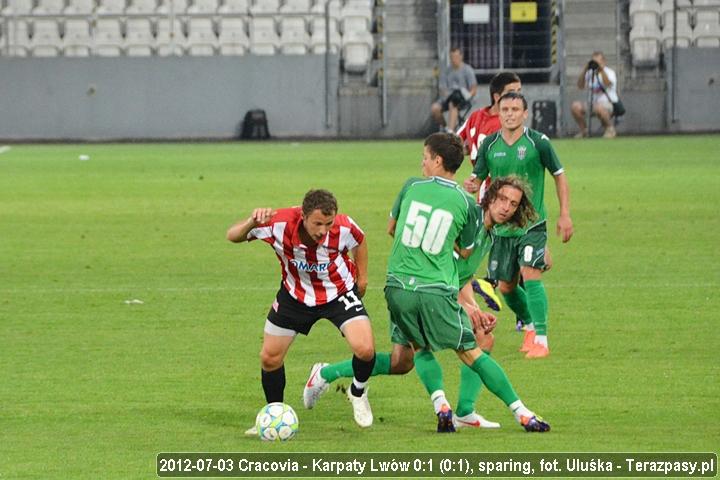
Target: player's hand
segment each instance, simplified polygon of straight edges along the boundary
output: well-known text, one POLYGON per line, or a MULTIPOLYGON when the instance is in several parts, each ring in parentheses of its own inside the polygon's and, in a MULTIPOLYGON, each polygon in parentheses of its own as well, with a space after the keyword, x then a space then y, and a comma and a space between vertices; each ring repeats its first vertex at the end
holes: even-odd
POLYGON ((470 177, 463 182, 463 186, 466 191, 473 194, 479 191, 480 187, 479 182, 476 181, 476 177, 470 177))
POLYGON ((270 219, 276 212, 269 208, 257 208, 253 210, 251 217, 256 226, 262 224, 267 223, 270 219))
POLYGON ((564 243, 568 242, 571 238, 573 234, 573 224, 571 218, 568 216, 562 216, 558 218, 557 227, 557 233, 561 238, 564 243))
POLYGON ((482 316, 482 328, 485 334, 491 333, 495 328, 497 324, 497 318, 493 314, 485 312, 481 312, 482 316))

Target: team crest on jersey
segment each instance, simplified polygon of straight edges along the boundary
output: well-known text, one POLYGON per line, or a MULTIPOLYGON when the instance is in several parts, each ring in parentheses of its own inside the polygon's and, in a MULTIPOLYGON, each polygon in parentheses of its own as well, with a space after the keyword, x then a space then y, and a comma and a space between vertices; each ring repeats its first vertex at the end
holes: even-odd
POLYGON ((301 271, 312 272, 323 272, 327 271, 330 263, 309 263, 304 261, 292 259, 290 261, 291 264, 301 271))
POLYGON ((518 160, 524 160, 525 156, 526 156, 527 150, 526 146, 519 146, 517 149, 517 156, 518 160))

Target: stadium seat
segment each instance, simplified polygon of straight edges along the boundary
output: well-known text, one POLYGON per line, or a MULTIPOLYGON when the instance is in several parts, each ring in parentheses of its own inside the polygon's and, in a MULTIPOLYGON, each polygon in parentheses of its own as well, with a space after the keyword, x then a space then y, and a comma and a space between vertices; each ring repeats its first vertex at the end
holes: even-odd
POLYGON ((126 0, 98 0, 99 2, 98 6, 96 11, 98 15, 121 15, 125 13, 126 5, 126 0))
POLYGON ((257 18, 252 18, 250 22, 250 52, 256 55, 274 55, 279 43, 279 39, 275 29, 275 23, 272 18, 262 17, 257 18))
MULTIPOLYGON (((311 26, 311 32, 310 46, 312 53, 319 54, 325 54, 327 45, 326 38, 325 18, 317 17, 312 19, 311 26)), ((341 39, 337 29, 337 23, 331 18, 329 23, 330 29, 330 53, 336 54, 340 51, 341 39)))
POLYGON ((157 6, 156 0, 131 0, 130 5, 126 9, 125 13, 129 15, 149 15, 155 13, 157 6))
POLYGON ((195 0, 192 5, 189 6, 187 10, 188 14, 192 14, 196 15, 201 14, 215 14, 218 9, 218 4, 217 0, 195 0))
POLYGON ((208 18, 191 18, 188 23, 188 54, 194 56, 213 56, 218 46, 218 38, 215 33, 213 27, 212 20, 208 18))
POLYGON ((63 39, 63 51, 65 56, 76 57, 88 57, 91 53, 92 39, 90 35, 90 26, 88 21, 83 19, 67 19, 65 23, 65 31, 63 39))
POLYGON ((280 6, 280 0, 254 0, 249 10, 251 15, 275 14, 278 13, 280 6))
MULTIPOLYGON (((328 0, 329 12, 330 17, 336 20, 340 18, 341 4, 340 0, 328 0)), ((312 6, 310 10, 313 15, 318 15, 324 18, 326 6, 325 0, 317 0, 312 6)))
POLYGON ((43 18, 34 20, 33 29, 33 35, 30 44, 33 56, 40 57, 51 57, 58 56, 62 45, 62 41, 59 32, 59 26, 56 20, 51 18, 43 18))
MULTIPOLYGON (((689 24, 684 21, 680 21, 681 15, 678 15, 677 36, 677 46, 680 48, 687 48, 691 46, 693 38, 693 31, 689 24)), ((672 22, 662 30, 662 44, 664 51, 667 51, 673 47, 673 27, 672 22)))
POLYGON ((720 18, 720 0, 694 0, 695 14, 695 28, 704 24, 711 24, 711 30, 713 25, 718 25, 720 18))
POLYGON ((364 73, 367 69, 370 60, 372 56, 373 44, 373 40, 372 36, 369 32, 355 31, 351 31, 342 36, 342 53, 345 71, 351 73, 364 73))
POLYGON ((712 48, 720 47, 720 25, 707 23, 697 24, 693 32, 693 39, 695 47, 712 48))
POLYGON ((660 25, 661 13, 661 7, 658 0, 630 0, 629 12, 631 27, 640 26, 654 26, 659 29, 660 25))
POLYGON ((38 5, 31 11, 32 15, 60 15, 65 8, 65 0, 38 0, 38 5))
POLYGON ((155 44, 155 39, 152 33, 150 20, 147 18, 131 18, 127 20, 125 42, 125 50, 128 56, 152 56, 155 44))
POLYGON ((632 28, 629 36, 633 65, 637 67, 657 67, 659 63, 659 48, 661 36, 660 30, 656 27, 639 25, 632 28))
POLYGON ((218 11, 219 14, 228 15, 226 14, 234 15, 232 14, 241 15, 247 15, 248 11, 248 0, 224 0, 223 4, 219 6, 218 11))
POLYGON ((157 8, 156 12, 161 15, 166 15, 170 13, 172 7, 173 14, 180 15, 185 14, 188 8, 188 0, 161 0, 161 1, 157 8))
POLYGON ((245 30, 245 23, 243 19, 239 18, 226 18, 224 17, 220 19, 219 28, 219 36, 218 40, 220 55, 244 55, 249 48, 250 43, 245 30))
POLYGON ((24 57, 28 56, 30 47, 29 30, 26 20, 12 18, 8 20, 0 36, 0 51, 3 55, 19 57, 24 57))
MULTIPOLYGON (((662 25, 664 30, 668 25, 672 29, 673 21, 673 16, 674 0, 662 0, 661 6, 662 18, 662 25)), ((691 29, 691 19, 692 5, 690 0, 677 0, 678 12, 678 23, 685 20, 691 29)))
POLYGON ((310 12, 311 5, 310 4, 310 0, 286 0, 284 4, 280 7, 279 12, 282 14, 299 14, 304 13, 306 14, 310 12))
POLYGON ((96 7, 95 0, 70 0, 67 7, 64 9, 63 14, 66 16, 81 15, 86 16, 92 14, 96 7))
POLYGON ((279 45, 281 53, 288 55, 302 55, 307 53, 307 47, 310 43, 310 38, 306 29, 305 19, 298 17, 286 17, 281 20, 280 26, 281 28, 281 33, 279 45))
POLYGON ((371 27, 373 13, 371 8, 366 4, 362 3, 348 3, 341 9, 340 16, 340 26, 343 33, 344 34, 349 31, 369 31, 371 27))
POLYGON ((176 18, 172 22, 170 18, 159 18, 157 25, 157 32, 155 45, 156 47, 156 52, 158 56, 169 56, 174 55, 179 56, 183 55, 187 46, 187 38, 185 35, 181 21, 176 18))
POLYGON ((0 10, 0 14, 3 16, 18 15, 29 15, 34 7, 33 0, 8 0, 6 6, 0 10))
POLYGON ((106 57, 111 57, 120 56, 123 51, 123 46, 124 40, 121 31, 120 19, 110 18, 101 18, 97 20, 95 35, 95 55, 106 57))

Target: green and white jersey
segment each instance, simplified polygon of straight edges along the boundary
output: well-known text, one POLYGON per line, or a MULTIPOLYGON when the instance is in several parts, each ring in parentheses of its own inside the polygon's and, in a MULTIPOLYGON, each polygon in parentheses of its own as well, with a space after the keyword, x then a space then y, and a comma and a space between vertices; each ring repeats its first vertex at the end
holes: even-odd
POLYGON ((457 266, 453 256, 454 246, 456 242, 460 248, 468 249, 473 247, 478 226, 477 212, 474 201, 456 182, 440 177, 412 178, 405 183, 392 208, 391 217, 397 220, 392 249, 388 262, 388 270, 386 286, 442 295, 457 294, 459 288, 457 266))
MULTIPOLYGON (((500 131, 485 138, 481 146, 473 172, 478 178, 483 179, 489 174, 492 178, 496 178, 514 174, 519 176, 527 181, 532 189, 531 201, 538 214, 538 220, 533 224, 528 226, 525 231, 546 220, 544 203, 544 173, 546 169, 553 175, 560 175, 564 170, 547 136, 537 131, 524 127, 524 134, 512 145, 508 145, 503 139, 500 131)), ((518 229, 508 226, 495 226, 495 233, 499 236, 518 236, 518 229)))
POLYGON ((470 280, 478 269, 483 259, 489 252, 493 243, 491 231, 486 229, 483 222, 484 214, 480 205, 476 205, 479 221, 479 227, 476 234, 475 245, 471 254, 466 260, 455 253, 455 257, 458 269, 459 287, 461 288, 470 280))

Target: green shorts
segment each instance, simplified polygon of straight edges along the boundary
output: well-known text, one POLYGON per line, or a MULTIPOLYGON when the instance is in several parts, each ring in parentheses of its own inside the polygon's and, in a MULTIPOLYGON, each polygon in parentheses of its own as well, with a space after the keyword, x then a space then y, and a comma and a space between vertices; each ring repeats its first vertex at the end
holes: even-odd
POLYGON ((516 278, 521 267, 526 266, 544 270, 546 266, 544 257, 547 241, 546 221, 528 230, 522 237, 495 237, 488 259, 488 275, 490 279, 511 282, 516 278))
POLYGON ((468 317, 453 295, 439 295, 428 293, 404 290, 399 288, 385 287, 385 295, 390 315, 391 338, 394 344, 407 345, 411 342, 421 348, 437 351, 446 349, 459 350, 471 350, 477 346, 470 322, 468 317))

